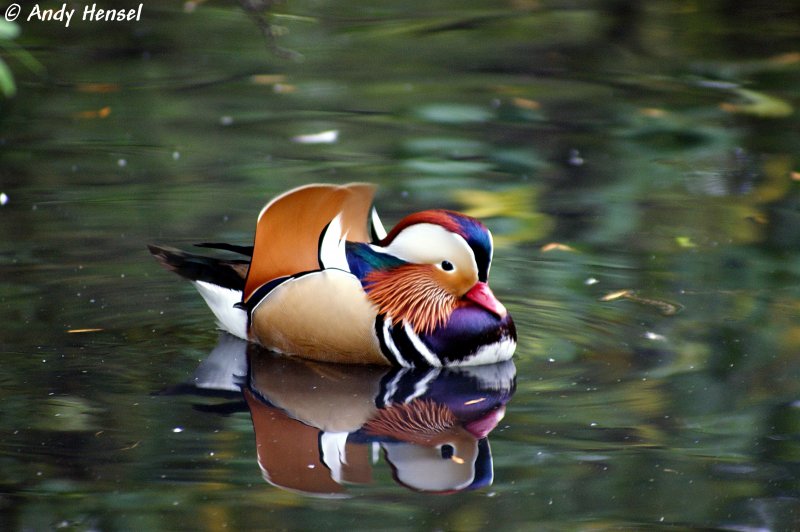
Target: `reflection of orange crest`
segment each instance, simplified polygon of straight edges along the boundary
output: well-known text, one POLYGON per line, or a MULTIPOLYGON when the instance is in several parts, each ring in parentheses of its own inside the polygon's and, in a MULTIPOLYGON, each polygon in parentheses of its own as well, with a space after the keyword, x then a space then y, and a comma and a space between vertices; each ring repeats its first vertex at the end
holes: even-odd
POLYGON ((429 444, 439 435, 452 429, 456 424, 456 418, 452 411, 445 405, 429 400, 415 400, 409 403, 394 405, 379 410, 374 417, 365 423, 364 428, 371 435, 388 436, 403 441, 424 444, 429 444))

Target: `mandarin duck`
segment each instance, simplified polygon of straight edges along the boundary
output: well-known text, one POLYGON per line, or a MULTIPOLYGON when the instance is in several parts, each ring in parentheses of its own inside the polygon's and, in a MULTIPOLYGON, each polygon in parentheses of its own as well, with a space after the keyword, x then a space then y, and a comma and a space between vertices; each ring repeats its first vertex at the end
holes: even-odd
POLYGON ((151 252, 165 267, 193 281, 223 330, 276 352, 326 362, 394 365, 403 367, 472 365, 492 363, 511 359, 517 343, 514 321, 487 285, 493 252, 491 232, 478 220, 450 210, 428 210, 406 216, 389 233, 385 231, 373 205, 374 185, 355 183, 342 186, 315 184, 292 189, 269 202, 259 214, 253 247, 214 243, 198 246, 232 251, 247 258, 232 261, 191 254, 169 248, 150 246, 151 252))

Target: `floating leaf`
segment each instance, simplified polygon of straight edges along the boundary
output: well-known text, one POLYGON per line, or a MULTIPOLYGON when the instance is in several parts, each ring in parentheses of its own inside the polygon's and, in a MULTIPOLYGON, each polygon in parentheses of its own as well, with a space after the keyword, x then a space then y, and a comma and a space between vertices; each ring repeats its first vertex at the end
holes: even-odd
POLYGON ((643 108, 639 109, 639 114, 647 117, 654 118, 661 118, 667 115, 667 111, 657 108, 643 108))
POLYGON ((626 296, 626 298, 637 303, 643 304, 656 307, 663 315, 670 316, 676 314, 682 310, 682 305, 664 300, 641 297, 633 293, 626 296))
POLYGON ((465 213, 476 218, 485 218, 499 216, 506 216, 520 218, 530 215, 530 205, 536 201, 537 193, 532 187, 517 187, 501 191, 490 191, 470 189, 460 189, 453 193, 454 198, 459 202, 465 205, 465 213))
POLYGON ((746 89, 734 89, 733 92, 740 96, 745 102, 736 104, 727 102, 721 103, 720 108, 727 112, 751 115, 763 118, 782 118, 793 114, 793 106, 785 100, 759 92, 746 89))
POLYGON ((600 298, 600 301, 607 302, 626 297, 632 293, 632 291, 627 289, 623 289, 625 290, 621 290, 609 293, 600 298))
POLYGON ((273 92, 280 94, 287 94, 296 92, 297 88, 295 85, 284 83, 277 83, 273 85, 273 92))
POLYGON ((287 76, 283 74, 259 74, 250 76, 250 80, 254 85, 272 86, 274 93, 294 93, 298 88, 294 85, 286 82, 287 76))
POLYGON ((625 289, 609 293, 600 298, 600 301, 607 302, 619 299, 625 299, 637 303, 655 307, 665 316, 670 316, 676 314, 681 311, 683 307, 681 305, 664 300, 651 298, 647 298, 637 295, 635 291, 629 289, 625 289))
POLYGON ((250 77, 251 82, 257 85, 272 85, 281 83, 285 83, 286 79, 286 75, 280 74, 257 74, 250 77))
POLYGON ((541 104, 538 101, 520 97, 516 97, 512 99, 512 104, 519 108, 529 110, 538 110, 541 108, 541 104))
POLYGON ((556 250, 561 251, 572 252, 576 252, 575 249, 568 245, 555 242, 550 243, 546 244, 539 249, 543 252, 548 252, 556 250))
POLYGON ((81 119, 94 119, 98 118, 103 119, 108 117, 111 113, 111 107, 107 106, 97 110, 91 110, 75 113, 74 117, 81 119))
POLYGON ((764 59, 759 59, 739 61, 728 61, 709 63, 698 65, 702 71, 714 77, 720 77, 731 80, 736 79, 740 80, 748 78, 754 75, 766 72, 781 71, 796 67, 800 62, 800 52, 794 51, 780 54, 764 59))
POLYGON ((121 88, 120 84, 114 83, 82 83, 75 86, 76 91, 86 93, 107 93, 118 92, 121 88))
POLYGON ((788 65, 792 65, 800 63, 800 52, 789 52, 787 53, 781 54, 771 57, 767 61, 775 65, 781 66, 788 65))
POLYGON ((510 218, 518 222, 515 230, 495 235, 495 245, 502 246, 512 243, 536 240, 548 233, 552 226, 552 221, 547 215, 537 212, 538 191, 534 187, 524 186, 497 191, 489 191, 469 189, 455 191, 452 197, 465 206, 464 210, 465 214, 482 219, 498 217, 510 218))
POLYGON ((768 218, 764 215, 760 213, 757 213, 746 217, 746 219, 756 224, 762 225, 766 225, 769 222, 768 218))

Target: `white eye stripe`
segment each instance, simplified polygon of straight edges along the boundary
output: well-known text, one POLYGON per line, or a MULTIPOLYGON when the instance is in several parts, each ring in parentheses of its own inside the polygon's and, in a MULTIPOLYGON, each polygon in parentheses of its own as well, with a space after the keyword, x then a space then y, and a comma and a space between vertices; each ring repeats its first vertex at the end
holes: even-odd
POLYGON ((453 264, 454 269, 465 268, 470 268, 477 274, 478 268, 474 253, 464 238, 457 234, 449 231, 439 225, 427 223, 420 223, 408 227, 402 230, 387 247, 382 250, 405 261, 420 264, 434 264, 440 267, 443 261, 447 261, 453 264))

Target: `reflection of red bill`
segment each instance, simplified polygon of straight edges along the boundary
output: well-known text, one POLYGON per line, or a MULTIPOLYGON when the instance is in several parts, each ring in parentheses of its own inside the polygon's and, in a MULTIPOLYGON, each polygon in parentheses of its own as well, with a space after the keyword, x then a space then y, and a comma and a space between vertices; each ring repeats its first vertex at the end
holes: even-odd
POLYGON ((505 414, 505 406, 501 406, 498 408, 490 411, 480 418, 469 422, 464 425, 465 429, 476 438, 479 439, 485 438, 497 425, 503 418, 505 414))

